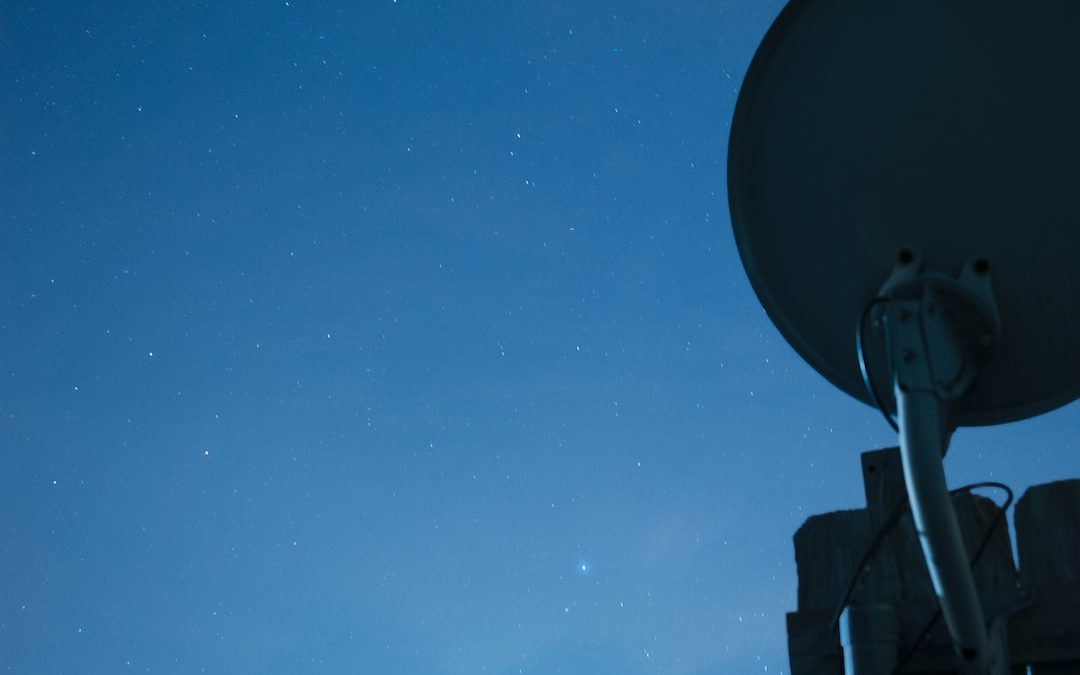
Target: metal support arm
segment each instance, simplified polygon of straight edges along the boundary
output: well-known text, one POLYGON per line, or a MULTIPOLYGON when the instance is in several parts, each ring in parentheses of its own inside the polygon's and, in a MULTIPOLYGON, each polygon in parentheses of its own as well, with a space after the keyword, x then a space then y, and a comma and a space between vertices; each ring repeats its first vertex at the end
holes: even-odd
POLYGON ((906 391, 899 383, 896 388, 899 416, 901 457, 914 522, 928 567, 932 583, 960 660, 961 672, 965 675, 986 675, 988 651, 987 633, 982 611, 955 512, 948 492, 942 461, 944 439, 941 404, 934 392, 906 391))
POLYGON ((956 650, 961 675, 994 675, 1007 672, 1007 665, 991 658, 987 628, 954 508, 949 494, 942 461, 954 427, 949 418, 949 408, 969 390, 987 359, 997 331, 997 314, 984 262, 975 262, 954 279, 918 273, 918 264, 903 263, 884 288, 890 299, 883 321, 897 412, 901 458, 913 518, 933 586, 956 650))

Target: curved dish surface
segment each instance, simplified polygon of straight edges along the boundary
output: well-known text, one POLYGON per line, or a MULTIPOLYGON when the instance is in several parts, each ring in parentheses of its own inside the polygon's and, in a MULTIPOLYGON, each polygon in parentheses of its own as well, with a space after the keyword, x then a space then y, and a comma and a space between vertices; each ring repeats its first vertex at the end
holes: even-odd
MULTIPOLYGON (((732 125, 728 162, 728 190, 734 234, 746 272, 768 315, 801 356, 838 388, 869 404, 855 358, 855 325, 891 270, 899 248, 908 247, 922 253, 926 270, 953 275, 975 257, 989 260, 1003 330, 996 354, 956 412, 960 425, 996 424, 1033 416, 1062 405, 1080 396, 1080 84, 1080 3, 1061 0, 1026 3, 997 0, 793 0, 781 13, 759 47, 741 88, 732 125)), ((880 345, 868 355, 876 386, 893 406, 880 345)))

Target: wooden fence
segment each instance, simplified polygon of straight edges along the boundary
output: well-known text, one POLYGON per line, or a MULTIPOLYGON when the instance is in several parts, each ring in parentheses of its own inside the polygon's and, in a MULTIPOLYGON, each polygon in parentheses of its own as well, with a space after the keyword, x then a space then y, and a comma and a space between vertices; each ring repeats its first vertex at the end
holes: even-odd
MULTIPOLYGON (((1007 635, 1008 658, 1014 675, 1023 675, 1030 665, 1033 675, 1080 675, 1080 478, 1030 487, 1015 505, 1015 522, 1019 569, 1014 561, 1007 521, 999 522, 973 571, 987 619, 1007 635)), ((907 500, 897 447, 863 453, 862 462, 867 508, 811 516, 794 536, 798 580, 798 611, 787 614, 788 644, 792 675, 841 675, 844 671, 844 654, 834 620, 838 606, 866 548, 898 506, 907 500)), ((923 640, 918 639, 937 612, 937 605, 909 511, 891 528, 863 569, 851 596, 852 618, 876 616, 883 648, 908 659, 901 672, 907 675, 942 675, 956 673, 951 643, 943 621, 938 620, 923 640)), ((969 554, 973 555, 998 516, 999 505, 985 497, 963 492, 953 499, 969 554)))

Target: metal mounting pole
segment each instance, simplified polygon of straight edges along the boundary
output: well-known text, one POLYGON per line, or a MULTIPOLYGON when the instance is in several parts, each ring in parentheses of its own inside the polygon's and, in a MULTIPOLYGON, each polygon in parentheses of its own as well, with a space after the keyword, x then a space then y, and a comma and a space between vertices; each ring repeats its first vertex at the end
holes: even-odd
POLYGON ((897 665, 900 629, 896 606, 890 603, 850 604, 840 616, 840 638, 844 656, 844 675, 892 675, 897 665))

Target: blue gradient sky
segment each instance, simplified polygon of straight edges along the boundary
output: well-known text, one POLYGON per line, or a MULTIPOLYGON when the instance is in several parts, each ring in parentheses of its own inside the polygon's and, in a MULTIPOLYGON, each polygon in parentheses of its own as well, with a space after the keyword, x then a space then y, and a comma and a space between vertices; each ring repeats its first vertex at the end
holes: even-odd
MULTIPOLYGON (((783 614, 796 606, 791 534, 810 513, 863 505, 858 452, 895 441, 876 413, 835 391, 798 358, 769 323, 745 279, 730 232, 725 189, 726 135, 740 80, 779 2, 374 2, 81 3, 16 1, 0 6, 0 665, 11 673, 285 673, 717 675, 787 671, 783 614)), ((1073 406, 1019 425, 958 433, 947 464, 951 481, 1004 478, 1016 487, 1078 474, 1073 406)))

